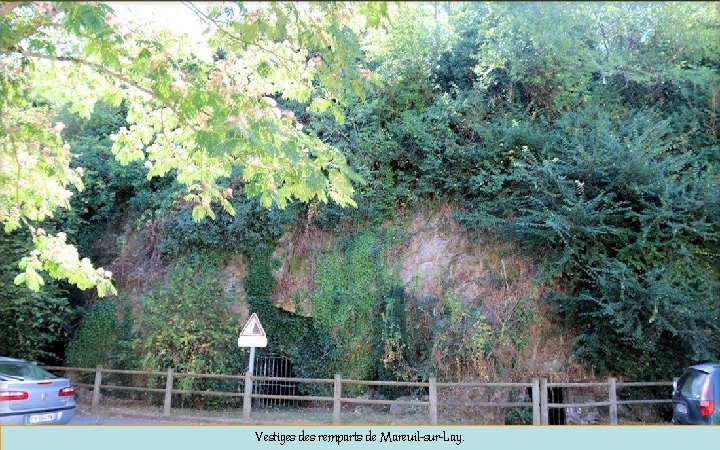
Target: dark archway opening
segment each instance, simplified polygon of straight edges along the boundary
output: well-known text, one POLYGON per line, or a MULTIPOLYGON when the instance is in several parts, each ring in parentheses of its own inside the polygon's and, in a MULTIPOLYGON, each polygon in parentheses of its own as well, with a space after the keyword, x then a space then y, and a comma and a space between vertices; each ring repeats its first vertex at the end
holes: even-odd
MULTIPOLYGON (((558 408, 549 406, 548 411, 548 425, 566 425, 566 409, 563 407, 558 408)), ((564 403, 564 397, 563 388, 559 387, 547 387, 547 400, 548 404, 560 404, 564 403)), ((532 389, 528 387, 525 392, 526 396, 530 399, 531 403, 533 400, 533 394, 532 389)))

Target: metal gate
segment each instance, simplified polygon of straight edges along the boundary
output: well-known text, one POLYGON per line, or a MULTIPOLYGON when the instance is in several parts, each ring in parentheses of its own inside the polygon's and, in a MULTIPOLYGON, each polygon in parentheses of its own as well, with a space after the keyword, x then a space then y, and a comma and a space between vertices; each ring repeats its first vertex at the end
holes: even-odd
MULTIPOLYGON (((278 354, 267 354, 269 355, 256 356, 254 375, 260 377, 270 377, 289 378, 294 377, 292 361, 284 355, 278 354)), ((253 383, 253 394, 268 395, 293 396, 298 395, 297 390, 297 383, 292 381, 274 380, 258 380, 253 383)), ((256 398, 253 402, 253 407, 267 408, 286 407, 294 407, 298 406, 298 400, 294 400, 273 398, 256 398)))
MULTIPOLYGON (((566 425, 566 412, 565 408, 550 407, 548 413, 548 425, 566 425)), ((548 387, 548 404, 560 404, 564 403, 563 398, 563 387, 548 387)))

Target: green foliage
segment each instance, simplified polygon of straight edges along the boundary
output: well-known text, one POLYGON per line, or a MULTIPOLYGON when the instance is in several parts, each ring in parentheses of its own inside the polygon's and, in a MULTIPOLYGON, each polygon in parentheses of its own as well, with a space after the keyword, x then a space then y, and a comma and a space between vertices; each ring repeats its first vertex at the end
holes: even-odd
POLYGON ((202 17, 209 29, 199 46, 187 43, 188 38, 138 27, 133 35, 106 4, 7 3, 0 11, 0 217, 6 233, 23 227, 30 231, 39 254, 28 256, 22 263, 25 272, 14 280, 37 292, 43 282, 37 271, 45 270, 51 277, 66 280, 82 289, 96 286, 100 297, 115 290, 104 270, 95 272, 61 236, 40 238, 30 222, 51 218, 58 208, 68 208, 72 185, 82 191, 82 172, 70 168, 72 153, 61 135, 64 124, 51 122, 48 104, 59 106, 70 104, 69 111, 88 117, 99 98, 114 106, 127 105, 127 125, 114 130, 112 151, 121 165, 142 160, 149 179, 170 174, 184 188, 186 201, 192 204, 192 219, 216 218, 211 203, 220 204, 227 213, 234 214, 227 187, 219 185, 239 168, 245 195, 258 198, 263 206, 276 205, 283 209, 292 200, 354 205, 352 181, 359 181, 341 152, 305 131, 291 111, 278 109, 276 97, 308 104, 319 112, 330 109, 337 120, 343 120, 341 108, 351 98, 362 96, 364 87, 357 36, 367 25, 378 26, 388 11, 384 5, 310 3, 301 8, 293 2, 254 6, 250 11, 241 4, 220 9, 211 5, 206 13, 191 4, 184 5, 202 17), (209 59, 194 50, 209 46, 222 49, 223 58, 209 59))
MULTIPOLYGON (((484 314, 482 306, 469 307, 465 305, 453 294, 447 294, 438 305, 438 299, 428 298, 420 301, 411 311, 410 341, 413 342, 413 356, 425 378, 431 375, 441 376, 445 379, 459 378, 478 368, 489 356, 491 350, 496 343, 497 339, 484 314), (438 312, 433 318, 429 316, 434 309, 438 312)), ((476 372, 475 375, 487 375, 476 372)))
MULTIPOLYGON (((134 342, 135 352, 145 370, 163 370, 173 367, 177 372, 190 373, 241 373, 243 365, 243 352, 237 348, 236 340, 241 320, 230 308, 230 299, 224 289, 217 263, 212 254, 197 253, 180 259, 171 269, 166 283, 141 301, 142 309, 138 322, 140 335, 134 342)), ((179 380, 177 386, 181 389, 207 389, 234 390, 225 383, 188 377, 179 380)), ((190 396, 181 400, 185 404, 194 404, 201 399, 190 396)), ((217 400, 218 405, 226 404, 228 400, 217 400)))
POLYGON ((122 369, 132 369, 137 368, 132 348, 132 342, 135 337, 132 331, 132 317, 130 308, 126 303, 120 311, 117 301, 109 300, 104 300, 96 303, 90 307, 84 315, 83 320, 69 344, 67 348, 65 364, 70 367, 95 367, 99 364, 109 368, 122 369), (122 319, 118 316, 122 312, 122 319))
POLYGON ((313 309, 313 317, 319 329, 330 335, 334 350, 325 369, 330 373, 342 373, 349 377, 364 379, 373 377, 375 370, 373 332, 373 318, 376 305, 385 288, 383 267, 380 262, 381 254, 375 233, 367 231, 353 237, 348 237, 322 259, 317 268, 316 290, 311 298, 313 309))
POLYGON ((270 248, 261 244, 253 248, 249 253, 249 267, 244 286, 248 296, 258 298, 269 299, 274 287, 275 283, 274 277, 272 272, 276 267, 277 262, 272 259, 270 248))
POLYGON ((327 350, 322 359, 323 375, 339 373, 351 378, 401 380, 413 379, 417 376, 408 355, 408 347, 404 309, 405 302, 404 291, 390 271, 386 261, 389 245, 396 238, 392 229, 382 229, 368 228, 353 235, 349 235, 340 240, 336 247, 325 254, 318 265, 315 283, 316 289, 311 297, 313 318, 316 330, 323 338, 327 350))
MULTIPOLYGON (((373 332, 376 336, 376 368, 378 380, 390 380, 394 381, 415 380, 424 374, 419 374, 417 368, 416 361, 412 360, 410 347, 416 344, 408 342, 408 336, 406 310, 407 296, 403 287, 397 283, 389 288, 384 296, 375 308, 381 310, 380 316, 381 322, 376 321, 373 332)), ((391 398, 401 396, 406 389, 383 386, 378 388, 378 394, 391 398)))
POLYGON ((198 248, 228 252, 239 251, 249 255, 260 244, 275 242, 289 226, 293 225, 296 219, 296 208, 280 209, 276 207, 266 208, 262 207, 257 199, 248 199, 240 196, 230 201, 236 213, 232 216, 222 213, 217 207, 217 220, 194 221, 190 208, 185 208, 163 220, 163 238, 159 244, 160 251, 174 256, 198 248))
MULTIPOLYGON (((533 425, 533 411, 529 408, 507 408, 505 414, 505 425, 533 425)), ((531 396, 527 395, 514 395, 508 400, 511 402, 531 402, 531 396)))
POLYGON ((70 200, 71 209, 58 212, 54 219, 45 222, 45 228, 64 230, 70 240, 76 242, 80 253, 89 255, 103 263, 103 255, 98 255, 98 246, 93 247, 101 238, 117 214, 130 208, 140 211, 153 205, 149 198, 153 193, 153 187, 144 177, 145 171, 140 164, 123 167, 114 158, 111 151, 112 143, 108 137, 116 128, 125 124, 126 108, 97 103, 89 118, 83 118, 73 114, 65 113, 58 117, 66 126, 63 134, 76 156, 72 164, 82 172, 85 189, 75 194, 70 200))
POLYGON ((462 148, 458 146, 453 128, 460 118, 448 97, 434 96, 433 87, 422 72, 408 74, 401 80, 388 83, 368 95, 367 101, 349 111, 343 129, 321 120, 314 128, 349 155, 350 164, 368 183, 358 187, 358 209, 344 210, 332 205, 320 209, 316 222, 330 229, 339 222, 361 225, 368 222, 378 226, 384 219, 396 217, 398 208, 407 209, 417 206, 422 199, 445 200, 462 195, 463 187, 455 174, 473 168, 478 163, 474 159, 466 160, 462 148))
POLYGON ((68 325, 73 319, 76 313, 69 303, 66 290, 56 282, 47 279, 44 289, 38 292, 31 292, 12 283, 16 275, 18 258, 27 251, 29 246, 26 238, 19 233, 10 235, 0 234, 0 347, 3 355, 52 364, 57 364, 63 352, 63 345, 68 336, 68 325))
POLYGON ((550 144, 544 159, 530 157, 514 166, 512 173, 512 194, 494 202, 478 202, 465 222, 490 225, 546 256, 544 277, 562 280, 566 293, 551 294, 561 315, 579 331, 579 353, 602 371, 620 371, 636 377, 659 377, 692 361, 711 359, 717 355, 718 312, 714 300, 718 287, 717 274, 712 270, 716 258, 706 249, 718 246, 717 217, 711 213, 717 194, 709 186, 717 186, 717 172, 708 165, 700 165, 692 149, 684 149, 669 123, 650 113, 639 113, 619 123, 613 123, 601 110, 590 109, 567 115, 557 122, 558 139, 550 144))
POLYGON ((493 87, 499 100, 512 103, 517 99, 552 117, 556 111, 562 111, 581 106, 591 99, 587 94, 592 73, 599 71, 599 53, 594 47, 600 43, 593 39, 596 26, 593 26, 592 7, 584 4, 562 4, 542 5, 534 3, 495 4, 476 19, 481 30, 478 34, 478 63, 475 69, 480 85, 487 89, 493 87))

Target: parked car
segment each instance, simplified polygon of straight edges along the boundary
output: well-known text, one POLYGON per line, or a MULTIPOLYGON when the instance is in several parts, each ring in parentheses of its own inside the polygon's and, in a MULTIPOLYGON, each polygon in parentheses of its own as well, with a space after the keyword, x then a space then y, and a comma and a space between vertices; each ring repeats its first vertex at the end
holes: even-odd
POLYGON ((75 402, 74 391, 68 379, 58 377, 35 365, 18 359, 0 356, 0 424, 67 424, 75 415, 75 402))
POLYGON ((688 367, 677 381, 673 383, 673 417, 672 422, 676 424, 720 424, 720 363, 705 363, 688 367))

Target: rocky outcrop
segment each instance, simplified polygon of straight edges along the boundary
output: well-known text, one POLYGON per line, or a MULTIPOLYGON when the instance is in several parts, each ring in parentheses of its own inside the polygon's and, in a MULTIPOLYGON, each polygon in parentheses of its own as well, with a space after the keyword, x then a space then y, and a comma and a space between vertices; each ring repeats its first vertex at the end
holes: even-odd
POLYGON ((434 296, 438 298, 450 293, 466 301, 486 301, 500 294, 504 296, 524 296, 537 297, 538 292, 531 283, 535 267, 525 258, 521 257, 517 248, 490 235, 472 239, 465 233, 453 217, 454 209, 448 205, 439 209, 419 211, 411 216, 407 225, 408 240, 393 252, 398 271, 407 291, 416 297, 434 296))
MULTIPOLYGON (((388 262, 391 268, 398 276, 411 302, 415 299, 425 305, 435 305, 442 308, 442 300, 451 296, 467 309, 480 307, 494 333, 499 337, 517 332, 519 325, 527 341, 521 345, 512 344, 514 336, 507 336, 504 344, 493 349, 495 361, 520 361, 525 371, 536 373, 561 372, 568 364, 570 352, 569 343, 554 326, 544 320, 545 312, 538 301, 543 288, 533 284, 535 266, 517 245, 505 242, 490 234, 472 237, 464 231, 454 217, 455 210, 450 204, 434 208, 419 210, 386 226, 401 230, 404 239, 389 251, 388 262), (524 325, 522 316, 529 311, 540 319, 524 325)), ((316 266, 323 253, 335 244, 337 237, 304 223, 282 237, 273 255, 280 265, 275 271, 276 284, 272 299, 276 306, 296 314, 311 316, 316 266)), ((496 371, 488 367, 479 371, 490 374, 496 371)), ((430 315, 440 317, 440 311, 433 310, 430 315)))
MULTIPOLYGON (((548 315, 538 300, 544 287, 534 285, 535 266, 518 246, 504 241, 490 234, 470 236, 454 218, 455 210, 451 205, 442 205, 431 208, 420 209, 385 225, 398 231, 401 237, 389 251, 385 260, 404 288, 408 299, 406 314, 411 317, 414 308, 430 308, 424 314, 430 328, 434 319, 442 320, 443 307, 450 298, 464 311, 481 310, 494 337, 492 364, 513 361, 511 365, 522 367, 523 373, 513 375, 504 367, 486 366, 470 369, 477 379, 488 381, 500 368, 506 377, 525 378, 528 373, 538 375, 563 372, 569 363, 571 351, 569 340, 547 319, 548 315), (523 314, 528 312, 541 319, 528 321, 523 314), (517 343, 518 330, 522 331, 524 343, 517 343)), ((340 237, 303 222, 282 236, 272 255, 277 264, 274 274, 275 284, 272 299, 275 306, 296 315, 313 316, 312 294, 315 290, 316 270, 325 252, 333 248, 340 237)), ((162 281, 162 264, 155 250, 153 229, 147 228, 123 234, 123 250, 113 266, 124 281, 124 289, 135 307, 134 299, 151 288, 147 274, 152 273, 154 282, 162 281), (145 261, 142 265, 132 263, 139 259, 145 261)), ((248 259, 238 253, 229 259, 222 271, 224 289, 233 300, 233 310, 244 317, 250 316, 244 283, 249 267, 248 259)))

